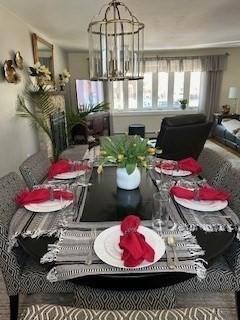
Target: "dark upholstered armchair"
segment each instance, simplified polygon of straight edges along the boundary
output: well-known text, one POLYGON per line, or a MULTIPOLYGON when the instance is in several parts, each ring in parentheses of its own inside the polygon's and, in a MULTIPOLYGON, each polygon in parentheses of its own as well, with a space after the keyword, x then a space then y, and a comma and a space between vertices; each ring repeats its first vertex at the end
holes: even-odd
POLYGON ((205 115, 201 114, 197 114, 191 115, 184 115, 172 117, 165 117, 162 121, 160 132, 157 138, 156 147, 162 150, 162 154, 161 157, 166 159, 179 160, 188 157, 192 157, 197 159, 202 150, 208 136, 210 132, 212 126, 212 122, 206 121, 205 115))

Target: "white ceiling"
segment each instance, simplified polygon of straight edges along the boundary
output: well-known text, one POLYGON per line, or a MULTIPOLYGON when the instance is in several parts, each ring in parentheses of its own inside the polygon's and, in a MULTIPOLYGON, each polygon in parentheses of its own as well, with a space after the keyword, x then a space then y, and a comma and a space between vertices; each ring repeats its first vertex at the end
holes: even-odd
MULTIPOLYGON (((240 46, 240 0, 123 0, 137 17, 141 21, 145 23, 145 49, 149 50, 160 49, 175 49, 190 48, 240 46)), ((100 8, 106 1, 101 0, 0 0, 0 4, 4 6, 38 30, 54 40, 63 47, 67 49, 88 49, 87 27, 92 17, 98 13, 100 8)))

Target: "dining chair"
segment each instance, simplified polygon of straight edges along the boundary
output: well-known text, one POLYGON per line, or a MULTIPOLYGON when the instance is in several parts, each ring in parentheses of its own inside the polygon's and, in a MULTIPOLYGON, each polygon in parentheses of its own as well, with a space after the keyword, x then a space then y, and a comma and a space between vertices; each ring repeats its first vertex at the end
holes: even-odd
POLYGON ((9 253, 8 246, 8 230, 12 218, 18 208, 15 201, 16 196, 23 188, 27 188, 24 182, 16 173, 12 172, 0 179, 0 260, 0 265, 5 283, 7 293, 10 299, 10 310, 11 320, 17 320, 18 310, 18 298, 19 294, 50 293, 64 293, 73 292, 74 286, 71 282, 62 282, 50 283, 46 278, 47 274, 47 270, 39 264, 31 259, 24 253, 20 247, 13 248, 9 253))
POLYGON ((230 172, 232 166, 231 164, 227 159, 227 158, 222 155, 218 152, 207 147, 204 147, 204 148, 200 155, 198 159, 198 161, 201 165, 203 169, 201 175, 203 178, 207 179, 208 183, 215 187, 219 187, 223 184, 223 180, 227 177, 230 172))
POLYGON ((201 114, 186 114, 188 115, 183 115, 171 117, 167 117, 162 120, 160 131, 158 135, 155 148, 162 149, 161 158, 175 160, 180 160, 188 157, 192 157, 197 159, 199 155, 202 150, 210 132, 212 126, 212 122, 207 121, 205 115, 201 114))
MULTIPOLYGON (((236 294, 236 298, 238 314, 238 319, 240 319, 240 243, 238 239, 235 239, 227 251, 212 264, 207 270, 206 278, 200 281, 195 277, 181 283, 175 285, 174 288, 176 295, 184 293, 207 292, 231 292, 236 294)), ((219 156, 215 151, 206 148, 204 157, 207 164, 215 171, 215 175, 212 176, 212 180, 220 188, 230 193, 231 196, 229 202, 230 208, 240 217, 240 168, 231 168, 223 161, 223 157, 219 156), (214 180, 216 176, 218 172, 221 176, 214 180), (214 163, 218 168, 214 169, 214 163), (222 168, 223 174, 221 171, 222 168)))
POLYGON ((104 310, 111 310, 115 309, 122 310, 146 310, 169 309, 176 307, 176 297, 172 286, 164 287, 160 288, 152 289, 147 288, 142 290, 136 288, 131 290, 129 289, 126 290, 118 288, 117 289, 113 288, 96 288, 88 286, 81 285, 76 285, 74 289, 74 306, 77 307, 89 309, 104 310))
POLYGON ((51 165, 51 162, 48 157, 47 152, 42 150, 42 151, 35 153, 29 157, 20 165, 19 169, 21 173, 23 178, 30 189, 35 185, 40 184, 44 181, 47 177, 48 170, 51 165))
POLYGON ((58 111, 49 116, 51 131, 53 139, 53 143, 54 143, 57 154, 59 154, 65 150, 67 149, 68 143, 67 138, 66 121, 65 112, 63 111, 58 111))
POLYGON ((28 320, 32 319, 51 320, 55 319, 62 320, 90 320, 94 319, 109 320, 129 320, 133 319, 137 320, 141 319, 162 320, 170 319, 179 320, 203 320, 201 319, 210 320, 222 320, 223 316, 222 311, 218 308, 198 307, 180 308, 168 310, 163 310, 159 309, 155 310, 143 310, 133 309, 128 311, 116 309, 118 310, 111 309, 110 311, 89 309, 78 308, 74 308, 66 306, 44 304, 46 305, 34 305, 27 307, 24 311, 20 320, 28 320))

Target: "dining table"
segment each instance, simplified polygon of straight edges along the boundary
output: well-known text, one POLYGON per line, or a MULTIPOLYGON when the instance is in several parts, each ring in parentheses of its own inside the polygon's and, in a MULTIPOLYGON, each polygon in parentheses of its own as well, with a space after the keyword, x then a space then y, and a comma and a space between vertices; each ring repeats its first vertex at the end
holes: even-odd
MULTIPOLYGON (((141 182, 139 188, 130 191, 117 188, 116 181, 116 167, 109 166, 104 168, 103 174, 99 175, 96 168, 93 169, 87 190, 85 202, 81 215, 76 215, 72 224, 80 225, 85 222, 94 223, 113 222, 120 223, 127 215, 132 214, 139 216, 142 221, 148 221, 152 219, 153 201, 153 194, 158 191, 156 181, 153 180, 147 169, 141 169, 141 182)), ((158 288, 176 284, 196 276, 196 274, 181 272, 138 273, 130 272, 122 274, 98 274, 88 275, 70 280, 80 284, 88 285, 92 287, 102 288, 135 289, 158 288)), ((198 243, 205 252, 202 258, 206 261, 207 265, 206 267, 210 267, 230 246, 236 236, 236 231, 207 232, 199 228, 191 232, 196 238, 198 243)), ((25 252, 32 258, 39 263, 41 258, 48 250, 48 246, 58 241, 56 236, 46 236, 36 237, 38 238, 23 237, 19 237, 18 242, 25 252)), ((56 264, 52 262, 43 266, 49 270, 56 264)), ((171 224, 171 213, 169 213, 169 221, 171 224)))

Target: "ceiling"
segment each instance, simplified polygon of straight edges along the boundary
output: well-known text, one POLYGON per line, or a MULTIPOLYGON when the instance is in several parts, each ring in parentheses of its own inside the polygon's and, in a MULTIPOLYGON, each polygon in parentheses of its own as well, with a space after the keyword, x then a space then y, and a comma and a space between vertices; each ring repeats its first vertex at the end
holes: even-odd
MULTIPOLYGON (((217 47, 240 46, 240 0, 123 0, 134 14, 145 24, 145 49, 149 50, 217 47)), ((93 16, 97 14, 100 8, 107 1, 101 0, 11 0, 0 0, 0 4, 4 6, 38 30, 52 39, 64 48, 71 50, 86 50, 88 47, 87 27, 93 16)))

